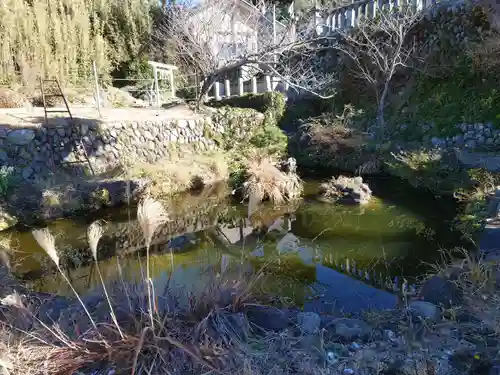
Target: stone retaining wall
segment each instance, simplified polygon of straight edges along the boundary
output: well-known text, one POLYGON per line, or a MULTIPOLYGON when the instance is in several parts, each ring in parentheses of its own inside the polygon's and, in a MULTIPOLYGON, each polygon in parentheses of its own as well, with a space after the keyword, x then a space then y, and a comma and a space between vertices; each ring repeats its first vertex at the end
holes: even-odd
POLYGON ((173 149, 181 147, 201 152, 215 148, 217 137, 227 132, 229 127, 237 126, 243 133, 258 122, 263 120, 263 116, 255 112, 246 111, 244 115, 238 113, 227 121, 213 121, 210 115, 188 120, 161 119, 150 121, 101 122, 87 119, 75 119, 72 126, 66 119, 60 119, 56 125, 47 126, 43 125, 27 127, 0 127, 0 166, 11 167, 16 177, 28 181, 49 176, 55 171, 60 171, 64 168, 71 172, 84 172, 89 169, 84 157, 85 150, 96 173, 116 168, 120 163, 127 161, 153 163, 166 158, 173 149))
POLYGON ((390 137, 403 138, 420 141, 431 146, 439 148, 448 148, 453 147, 472 150, 477 149, 496 149, 500 148, 500 129, 495 127, 493 123, 490 122, 486 123, 461 123, 456 125, 452 135, 442 136, 436 135, 435 124, 408 125, 403 124, 392 130, 388 136, 390 137))

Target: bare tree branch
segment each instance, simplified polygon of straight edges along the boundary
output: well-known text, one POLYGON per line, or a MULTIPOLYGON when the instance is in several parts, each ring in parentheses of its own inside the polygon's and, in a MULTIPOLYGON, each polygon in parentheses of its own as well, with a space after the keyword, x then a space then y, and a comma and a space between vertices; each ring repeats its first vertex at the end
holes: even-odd
POLYGON ((341 31, 342 39, 335 47, 345 55, 353 65, 352 74, 371 85, 377 98, 377 123, 382 134, 385 128, 385 117, 384 113, 387 97, 392 80, 399 70, 411 66, 416 58, 415 49, 415 43, 410 33, 422 17, 421 13, 409 6, 396 9, 392 12, 382 11, 378 18, 372 19, 364 18, 356 28, 341 31))
POLYGON ((176 52, 177 58, 176 64, 193 69, 201 75, 202 86, 198 95, 198 102, 203 99, 215 82, 232 74, 239 74, 244 71, 247 79, 257 73, 271 74, 297 91, 304 92, 323 98, 333 97, 334 73, 326 74, 317 68, 317 53, 325 49, 325 37, 317 36, 312 26, 304 28, 297 32, 297 20, 286 20, 285 23, 274 22, 276 27, 273 31, 273 21, 254 7, 245 5, 245 2, 230 0, 210 0, 196 6, 173 6, 165 8, 165 24, 157 30, 158 37, 169 40, 176 52))

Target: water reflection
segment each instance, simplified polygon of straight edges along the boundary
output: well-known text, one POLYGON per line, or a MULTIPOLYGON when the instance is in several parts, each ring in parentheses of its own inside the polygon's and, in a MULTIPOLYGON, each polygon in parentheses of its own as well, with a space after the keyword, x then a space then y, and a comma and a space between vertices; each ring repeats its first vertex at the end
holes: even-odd
MULTIPOLYGON (((410 210, 403 204, 388 199, 377 199, 363 207, 328 205, 307 199, 295 205, 275 208, 264 205, 248 219, 245 206, 232 202, 225 191, 216 189, 196 196, 180 196, 164 203, 172 220, 157 233, 152 245, 151 274, 160 289, 168 280, 189 289, 203 286, 203 275, 209 269, 221 269, 228 261, 256 271, 265 265, 267 289, 310 309, 342 309, 350 313, 368 307, 392 307, 396 301, 394 294, 406 281, 408 285, 422 272, 421 261, 433 262, 448 230, 446 226, 435 225, 445 220, 436 220, 434 207, 430 216, 410 210)), ((108 282, 139 281, 144 271, 143 256, 144 243, 132 210, 110 212, 106 217, 108 229, 99 246, 100 268, 108 282)), ((56 244, 62 253, 69 275, 78 291, 83 292, 99 287, 98 277, 90 261, 85 235, 90 219, 56 221, 48 227, 56 236, 56 244)), ((14 271, 26 279, 33 289, 70 295, 69 291, 58 275, 50 270, 48 260, 29 232, 9 232, 14 249, 13 258, 14 271)))

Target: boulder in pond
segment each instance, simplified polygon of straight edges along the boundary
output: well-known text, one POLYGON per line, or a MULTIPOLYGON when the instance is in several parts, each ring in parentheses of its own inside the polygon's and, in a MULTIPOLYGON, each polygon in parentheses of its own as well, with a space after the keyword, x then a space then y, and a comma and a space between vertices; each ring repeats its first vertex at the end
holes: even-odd
POLYGON ((424 283, 420 291, 420 296, 423 300, 442 307, 448 308, 459 305, 463 302, 463 292, 455 283, 441 276, 435 275, 424 283))
POLYGON ((372 192, 368 185, 364 183, 362 177, 347 177, 342 175, 337 178, 333 177, 328 181, 321 184, 319 188, 319 200, 325 202, 332 203, 337 202, 342 203, 361 204, 365 204, 369 202, 372 196, 372 192))

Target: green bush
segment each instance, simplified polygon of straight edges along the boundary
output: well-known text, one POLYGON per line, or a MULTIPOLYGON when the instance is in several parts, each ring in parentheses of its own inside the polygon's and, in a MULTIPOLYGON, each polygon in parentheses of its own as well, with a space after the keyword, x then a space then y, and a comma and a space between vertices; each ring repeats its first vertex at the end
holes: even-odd
POLYGON ((14 169, 15 168, 11 167, 2 166, 1 168, 0 166, 0 196, 6 196, 7 192, 13 187, 15 180, 14 173, 14 169))
POLYGON ((424 150, 417 150, 396 154, 391 154, 393 158, 387 162, 388 169, 390 173, 406 180, 413 186, 419 188, 426 188, 437 194, 452 194, 459 189, 469 185, 470 179, 466 171, 460 166, 458 162, 451 157, 447 158, 448 155, 436 151, 424 150))
POLYGON ((285 112, 286 105, 285 96, 278 92, 268 92, 260 94, 248 94, 241 96, 229 97, 218 101, 214 100, 211 101, 207 104, 213 107, 221 107, 226 106, 242 108, 248 108, 256 110, 264 114, 265 118, 266 124, 271 124, 276 126, 282 118, 285 112))
POLYGON ((285 98, 281 93, 273 92, 269 92, 261 94, 248 94, 243 96, 226 98, 222 100, 209 102, 209 105, 218 108, 220 113, 224 113, 223 117, 228 117, 224 119, 219 116, 214 121, 221 123, 227 123, 225 136, 226 142, 222 142, 230 148, 234 148, 236 134, 232 134, 242 129, 241 123, 235 128, 232 123, 237 119, 233 118, 237 111, 242 112, 237 117, 244 121, 244 117, 251 115, 244 114, 244 110, 252 109, 264 114, 264 121, 262 125, 247 127, 244 126, 249 137, 244 139, 238 147, 244 147, 252 146, 255 148, 262 149, 270 155, 281 156, 286 152, 288 139, 286 134, 277 126, 283 116, 286 105, 285 98))

